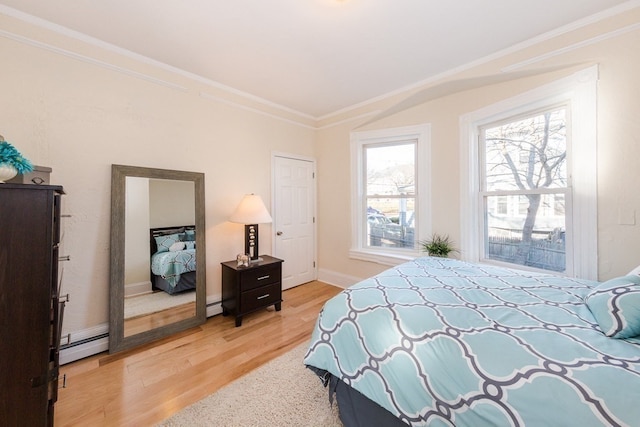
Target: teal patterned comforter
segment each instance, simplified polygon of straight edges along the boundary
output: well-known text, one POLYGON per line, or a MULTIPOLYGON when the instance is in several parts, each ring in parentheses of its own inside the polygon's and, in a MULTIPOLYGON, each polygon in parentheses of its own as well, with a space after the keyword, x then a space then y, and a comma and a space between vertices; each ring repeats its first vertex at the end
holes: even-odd
POLYGON ((598 282, 465 263, 457 260, 425 257, 406 263, 352 286, 327 302, 319 316, 304 363, 332 374, 411 425, 448 426, 640 426, 640 338, 622 340, 605 337, 582 299, 598 282))
POLYGON ((196 249, 186 249, 184 250, 159 252, 152 255, 151 266, 152 273, 160 276, 166 280, 174 288, 180 279, 180 275, 187 272, 196 271, 196 249))

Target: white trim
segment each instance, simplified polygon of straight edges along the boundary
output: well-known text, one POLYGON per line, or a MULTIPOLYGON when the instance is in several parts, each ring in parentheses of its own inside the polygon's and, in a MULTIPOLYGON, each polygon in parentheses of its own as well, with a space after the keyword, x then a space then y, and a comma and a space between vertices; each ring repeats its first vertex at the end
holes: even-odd
POLYGON ((548 52, 508 66, 501 69, 502 72, 510 72, 526 66, 552 58, 556 56, 594 44, 613 38, 617 37, 632 31, 640 29, 640 23, 637 23, 606 33, 569 45, 565 47, 548 52))
POLYGON ((376 116, 384 111, 382 110, 372 110, 372 111, 355 116, 350 117, 340 120, 316 127, 317 130, 322 130, 338 126, 347 123, 351 122, 370 117, 376 116))
POLYGON ((480 262, 480 239, 479 235, 481 210, 478 199, 478 193, 480 186, 477 160, 478 156, 478 127, 505 117, 519 114, 551 104, 570 101, 572 121, 572 165, 579 165, 583 173, 579 173, 575 167, 571 167, 572 172, 571 182, 573 202, 573 211, 566 224, 572 227, 573 232, 568 247, 574 248, 572 259, 567 262, 568 267, 573 266, 573 271, 566 271, 569 275, 597 281, 597 189, 596 172, 597 110, 596 105, 598 70, 597 64, 579 71, 569 76, 473 112, 460 116, 461 214, 461 256, 464 261, 480 262))
MULTIPOLYGON (((17 10, 4 5, 0 5, 0 13, 33 25, 141 62, 242 97, 269 107, 293 114, 302 118, 317 121, 322 121, 390 98, 442 80, 469 69, 506 56, 545 41, 579 29, 640 6, 640 0, 631 0, 624 3, 553 30, 485 57, 446 71, 434 76, 369 99, 320 116, 315 116, 295 110, 285 106, 192 73, 89 36, 62 26, 17 10)), ((187 91, 184 87, 177 85, 139 73, 92 59, 92 63, 117 71, 180 90, 187 91)), ((59 53, 65 54, 69 51, 7 32, 3 31, 3 36, 25 43, 59 53)), ((592 39, 593 43, 623 34, 617 30, 592 39)), ((563 49, 562 53, 583 47, 581 42, 563 49)), ((525 64, 519 63, 511 66, 516 68, 525 64)), ((83 56, 78 54, 78 59, 83 56)))
MULTIPOLYGON (((60 365, 62 365, 87 357, 106 351, 108 351, 109 343, 108 337, 104 337, 85 343, 65 348, 60 351, 59 360, 60 365)), ((109 330, 109 323, 104 323, 94 327, 69 333, 69 344, 89 339, 103 335, 108 334, 109 330)))
MULTIPOLYGON (((80 61, 136 78, 165 87, 185 93, 190 92, 186 86, 179 85, 122 67, 118 66, 87 56, 31 39, 0 29, 0 37, 4 37, 25 44, 52 52, 80 61)), ((309 129, 316 130, 316 126, 285 118, 262 110, 200 91, 198 95, 202 98, 256 113, 275 119, 309 129)), ((286 107, 276 105, 269 105, 267 100, 253 99, 266 106, 282 110, 286 107)), ((303 113, 292 111, 288 112, 299 116, 303 113)), ((225 91, 237 94, 230 88, 226 88, 225 91)), ((312 116, 307 116, 308 119, 315 120, 312 116)), ((213 82, 204 82, 214 86, 213 82)), ((191 78, 196 80, 197 75, 191 78)), ((250 97, 245 94, 244 98, 250 97)), ((158 63, 153 65, 160 66, 158 63)))
POLYGON ((416 220, 415 235, 416 243, 431 234, 431 124, 422 124, 421 125, 409 126, 376 130, 352 132, 350 136, 351 154, 351 246, 349 253, 350 258, 375 262, 387 265, 395 265, 420 255, 419 248, 398 250, 391 250, 387 248, 373 249, 366 247, 363 242, 364 234, 363 214, 366 208, 363 204, 363 187, 362 183, 363 169, 362 148, 369 144, 400 141, 405 140, 417 140, 416 171, 416 206, 418 214, 416 220))
MULTIPOLYGON (((499 59, 546 41, 563 35, 635 8, 640 6, 640 0, 631 0, 621 4, 571 23, 560 27, 504 49, 479 59, 445 71, 441 73, 428 78, 361 102, 324 115, 316 118, 319 120, 325 120, 335 116, 341 114, 379 102, 404 93, 409 92, 448 78, 462 72, 487 63, 494 60, 499 59)), ((601 36, 593 43, 616 37, 622 34, 618 31, 613 31, 601 36)), ((566 52, 583 47, 578 43, 567 48, 566 52)))
POLYGON ((4 30, 0 30, 0 36, 25 44, 52 52, 106 69, 117 72, 155 84, 183 92, 189 92, 186 87, 153 77, 146 74, 135 71, 122 67, 84 55, 80 54, 64 49, 45 43, 18 35, 4 30))
POLYGON ((109 347, 109 340, 107 336, 99 339, 76 346, 64 349, 60 351, 59 364, 62 365, 69 363, 91 356, 107 351, 109 347))
MULTIPOLYGON (((146 64, 151 65, 187 78, 225 91, 262 104, 274 108, 308 119, 317 120, 314 116, 309 115, 246 92, 234 88, 162 62, 103 41, 71 29, 0 4, 0 13, 65 36, 106 50, 140 62, 146 64)), ((31 42, 38 43, 42 47, 46 48, 51 45, 33 41, 31 42)), ((63 51, 63 49, 53 48, 54 52, 63 51)))
POLYGON ((316 172, 315 168, 316 160, 314 157, 310 156, 295 154, 285 152, 275 151, 271 151, 272 161, 272 168, 275 163, 275 157, 279 157, 297 160, 312 162, 314 165, 314 170, 313 168, 314 173, 316 172))
POLYGON ((306 124, 279 116, 278 115, 263 111, 257 108, 252 107, 228 100, 224 98, 209 94, 201 91, 199 94, 200 97, 209 100, 221 103, 237 108, 259 114, 278 120, 299 126, 309 129, 315 130, 317 129, 315 126, 306 124))
POLYGON ((222 298, 221 294, 214 294, 216 295, 206 297, 206 317, 208 318, 218 314, 221 314, 222 312, 221 302, 222 298))
POLYGON ((126 284, 124 288, 124 294, 125 298, 128 297, 132 297, 150 293, 152 292, 152 283, 149 281, 144 281, 142 282, 133 283, 129 284, 126 284))
MULTIPOLYGON (((69 339, 68 342, 71 346, 64 348, 60 351, 59 362, 62 365, 104 352, 109 350, 109 337, 96 338, 109 333, 109 323, 104 323, 94 327, 78 331, 72 332, 68 334, 69 339), (85 343, 73 345, 73 344, 85 340, 89 340, 85 343)), ((221 303, 220 305, 221 297, 220 293, 212 296, 207 296, 206 302, 207 306, 206 313, 207 318, 222 313, 221 303)))
POLYGON ((324 269, 320 268, 318 271, 318 278, 317 280, 331 285, 345 289, 365 279, 364 278, 348 275, 331 270, 324 269))
POLYGON ((418 250, 417 252, 409 254, 405 253, 374 252, 373 251, 352 249, 351 249, 349 252, 349 258, 358 260, 371 262, 392 267, 414 259, 420 255, 418 250))

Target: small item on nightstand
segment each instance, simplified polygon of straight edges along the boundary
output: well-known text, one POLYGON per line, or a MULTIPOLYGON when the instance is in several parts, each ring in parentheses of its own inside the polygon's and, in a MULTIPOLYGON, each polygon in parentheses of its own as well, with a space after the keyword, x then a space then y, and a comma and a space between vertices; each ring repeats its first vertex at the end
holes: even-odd
POLYGON ((237 266, 240 267, 249 267, 250 263, 250 258, 248 254, 238 254, 237 257, 237 266))

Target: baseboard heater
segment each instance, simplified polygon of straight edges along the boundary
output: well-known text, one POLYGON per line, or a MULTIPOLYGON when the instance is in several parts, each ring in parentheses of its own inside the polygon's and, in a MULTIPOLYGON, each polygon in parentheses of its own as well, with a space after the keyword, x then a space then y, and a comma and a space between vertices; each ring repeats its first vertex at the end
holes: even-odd
POLYGON ((60 351, 63 351, 69 348, 71 348, 89 343, 95 341, 105 338, 109 339, 108 338, 109 336, 108 332, 103 334, 92 337, 79 340, 75 342, 70 342, 64 345, 60 345, 60 351))
MULTIPOLYGON (((109 338, 108 325, 106 324, 88 330, 72 333, 65 336, 68 342, 60 346, 60 364, 62 365, 95 355, 108 350, 109 346, 109 338), (72 337, 78 338, 72 341, 72 337)), ((207 317, 211 317, 222 312, 220 300, 206 304, 207 317)))

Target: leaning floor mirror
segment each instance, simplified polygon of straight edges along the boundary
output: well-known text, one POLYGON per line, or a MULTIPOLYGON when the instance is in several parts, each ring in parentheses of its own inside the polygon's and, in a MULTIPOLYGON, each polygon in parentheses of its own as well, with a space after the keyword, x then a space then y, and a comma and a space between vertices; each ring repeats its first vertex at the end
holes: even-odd
POLYGON ((113 353, 166 337, 206 322, 205 236, 204 213, 204 174, 200 173, 120 165, 112 165, 111 230, 109 353, 113 353))

